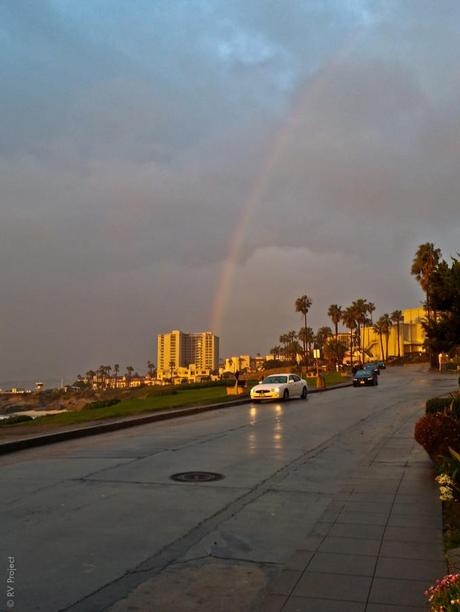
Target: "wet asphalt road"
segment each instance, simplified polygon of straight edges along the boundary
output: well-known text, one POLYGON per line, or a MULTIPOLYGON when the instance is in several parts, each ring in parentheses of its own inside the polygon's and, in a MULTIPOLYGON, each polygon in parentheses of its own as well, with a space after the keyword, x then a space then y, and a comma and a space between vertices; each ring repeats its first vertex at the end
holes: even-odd
MULTIPOLYGON (((155 601, 155 583, 167 590, 175 581, 155 582, 166 568, 187 567, 201 578, 199 561, 210 560, 257 568, 253 590, 248 592, 248 601, 262 586, 271 569, 279 567, 295 549, 299 538, 308 534, 354 465, 375 453, 388 435, 403 423, 422 414, 425 399, 454 389, 456 378, 430 374, 421 365, 382 371, 379 387, 347 388, 284 403, 248 404, 204 414, 26 451, 0 458, 1 516, 0 560, 6 573, 8 557, 14 556, 16 568, 15 609, 19 611, 85 611, 146 609, 135 597, 137 587, 150 580, 155 601), (192 470, 219 472, 225 477, 214 483, 180 484, 169 479, 173 473, 192 470)), ((163 612, 209 608, 194 601, 192 591, 182 607, 181 582, 176 580, 174 603, 152 605, 151 609, 163 612)), ((6 610, 6 593, 0 592, 0 610, 6 610)))

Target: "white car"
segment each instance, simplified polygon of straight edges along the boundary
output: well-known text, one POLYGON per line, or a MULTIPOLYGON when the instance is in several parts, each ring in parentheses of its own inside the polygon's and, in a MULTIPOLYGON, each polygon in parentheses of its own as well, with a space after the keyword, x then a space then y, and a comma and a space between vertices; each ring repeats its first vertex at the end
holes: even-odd
POLYGON ((255 402, 267 399, 281 399, 285 401, 293 397, 298 397, 306 400, 308 393, 308 386, 306 381, 295 374, 286 373, 276 374, 267 376, 263 381, 253 387, 250 392, 251 399, 255 402))

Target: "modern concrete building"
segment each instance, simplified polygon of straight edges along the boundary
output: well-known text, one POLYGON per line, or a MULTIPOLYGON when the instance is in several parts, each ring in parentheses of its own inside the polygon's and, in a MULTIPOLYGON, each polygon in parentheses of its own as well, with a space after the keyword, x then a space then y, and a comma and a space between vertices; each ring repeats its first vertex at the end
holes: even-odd
POLYGON ((157 336, 157 354, 158 372, 162 374, 166 372, 172 372, 181 368, 189 368, 192 364, 198 369, 202 371, 206 370, 210 372, 218 369, 219 361, 219 338, 209 331, 194 333, 185 333, 179 330, 174 330, 157 336))
POLYGON ((186 366, 186 352, 185 348, 187 335, 177 329, 170 332, 158 335, 157 340, 157 370, 163 372, 172 369, 176 369, 180 367, 186 366))
MULTIPOLYGON (((403 320, 399 326, 399 340, 398 337, 398 329, 396 324, 392 325, 388 338, 388 357, 398 357, 398 351, 401 356, 425 352, 424 344, 425 340, 425 333, 422 322, 426 315, 424 308, 415 308, 402 310, 403 320)), ((366 327, 360 331, 362 340, 368 359, 377 359, 381 360, 385 358, 387 349, 387 340, 384 335, 381 340, 378 333, 371 327, 366 327)), ((341 332, 338 339, 349 346, 350 338, 350 332, 341 332)), ((360 353, 357 344, 357 340, 355 335, 354 342, 354 360, 360 358, 360 353)), ((345 358, 345 362, 349 362, 349 351, 345 358)))

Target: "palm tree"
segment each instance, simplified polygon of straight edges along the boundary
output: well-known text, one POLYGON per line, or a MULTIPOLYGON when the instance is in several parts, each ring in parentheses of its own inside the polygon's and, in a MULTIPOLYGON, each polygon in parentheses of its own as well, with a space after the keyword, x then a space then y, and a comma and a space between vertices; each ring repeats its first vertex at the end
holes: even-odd
POLYGON ((290 330, 292 331, 287 332, 286 336, 287 340, 287 345, 286 347, 287 353, 295 362, 297 351, 299 346, 297 340, 297 334, 294 330, 290 330))
POLYGON ((361 359, 364 363, 364 338, 362 338, 361 329, 361 324, 363 328, 366 320, 367 309, 367 302, 364 298, 359 298, 352 303, 352 307, 355 311, 355 317, 357 325, 358 335, 358 348, 362 355, 361 359))
POLYGON ((440 261, 442 254, 440 248, 435 248, 434 244, 427 242, 419 246, 412 263, 411 272, 419 283, 426 296, 427 319, 431 321, 431 289, 430 287, 432 275, 440 261))
POLYGON ((328 326, 323 326, 319 328, 315 337, 315 341, 322 354, 323 350, 324 352, 324 347, 328 340, 332 335, 332 329, 328 326))
POLYGON ((126 367, 127 376, 126 374, 127 382, 127 386, 130 387, 132 375, 133 375, 134 369, 133 367, 129 365, 129 366, 126 367))
MULTIPOLYGON (((304 328, 307 328, 307 315, 312 304, 312 299, 306 294, 296 299, 295 306, 295 310, 303 315, 304 321, 304 328)), ((307 365, 307 345, 305 341, 303 341, 303 353, 305 365, 307 365)))
POLYGON ((279 338, 279 342, 283 345, 287 344, 288 341, 289 343, 289 339, 286 333, 285 334, 281 334, 279 338))
POLYGON ((115 380, 115 388, 119 387, 118 386, 118 374, 120 370, 120 366, 117 362, 113 367, 115 380))
POLYGON ((101 386, 103 388, 105 384, 105 380, 106 366, 102 365, 101 364, 97 370, 97 387, 101 386))
POLYGON ((85 374, 86 377, 88 381, 92 385, 95 375, 96 377, 96 372, 93 370, 88 370, 85 374))
POLYGON ((155 368, 154 363, 150 360, 148 360, 147 363, 147 368, 150 378, 153 378, 154 374, 154 370, 155 368))
POLYGON ((346 343, 340 341, 336 343, 335 340, 330 339, 326 343, 324 347, 324 355, 327 360, 335 361, 336 365, 343 362, 343 359, 346 353, 348 348, 346 343))
POLYGON ((385 335, 386 345, 386 359, 388 359, 388 350, 389 338, 392 325, 392 322, 390 317, 386 312, 381 318, 381 320, 383 328, 383 334, 385 335))
POLYGON ((372 302, 368 302, 367 305, 367 311, 370 316, 370 322, 372 326, 373 324, 373 313, 376 309, 375 304, 372 302))
POLYGON ((311 350, 311 344, 315 341, 315 336, 312 327, 302 327, 298 333, 298 337, 301 342, 303 347, 306 347, 306 352, 309 357, 311 350))
POLYGON ((295 363, 297 362, 297 355, 301 354, 302 352, 302 347, 299 342, 295 339, 293 341, 289 343, 288 348, 287 346, 288 353, 292 361, 295 363))
POLYGON ((281 350, 281 346, 277 345, 275 345, 270 351, 270 353, 273 357, 275 360, 279 359, 280 354, 281 350))
POLYGON ((398 358, 401 357, 400 346, 400 325, 404 320, 404 318, 401 310, 396 310, 391 313, 390 317, 392 322, 396 324, 397 328, 397 342, 398 358))
POLYGON ((366 326, 368 326, 367 341, 368 346, 369 344, 369 334, 370 336, 369 328, 372 328, 373 324, 373 313, 375 312, 376 308, 375 303, 371 302, 367 302, 367 313, 369 314, 369 318, 367 319, 366 326))
POLYGON ((353 366, 353 332, 356 327, 356 310, 353 306, 349 306, 343 311, 342 316, 342 320, 346 328, 350 330, 350 365, 353 366))
POLYGON ((287 356, 287 353, 286 348, 290 341, 289 336, 285 333, 286 334, 281 334, 279 338, 279 341, 281 345, 280 351, 280 355, 287 356))
POLYGON ((384 350, 383 345, 383 339, 384 325, 382 321, 382 318, 379 318, 373 326, 373 329, 376 334, 378 334, 380 343, 381 353, 381 357, 383 361, 385 358, 384 350))
MULTIPOLYGON (((328 310, 328 315, 331 319, 334 325, 335 329, 335 337, 336 349, 337 361, 338 359, 338 326, 342 319, 342 307, 336 304, 331 304, 328 310)), ((336 364, 337 365, 338 361, 336 364)))
MULTIPOLYGON (((283 355, 287 357, 292 359, 294 348, 298 351, 299 345, 297 339, 297 333, 293 330, 281 335, 279 339, 283 346, 280 351, 283 355)), ((295 353, 294 360, 295 360, 296 355, 295 353)))
POLYGON ((372 324, 372 319, 366 316, 365 316, 363 320, 363 363, 364 361, 364 355, 368 355, 369 357, 369 329, 371 328, 372 324), (367 330, 367 339, 365 339, 365 333, 367 330))

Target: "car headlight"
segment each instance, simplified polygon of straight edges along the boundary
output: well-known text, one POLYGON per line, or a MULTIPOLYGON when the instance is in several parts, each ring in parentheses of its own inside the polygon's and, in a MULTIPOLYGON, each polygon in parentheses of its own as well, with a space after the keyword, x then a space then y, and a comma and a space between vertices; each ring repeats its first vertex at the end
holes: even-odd
POLYGON ((272 388, 271 391, 274 392, 278 392, 280 391, 279 387, 274 387, 276 388, 272 388))

